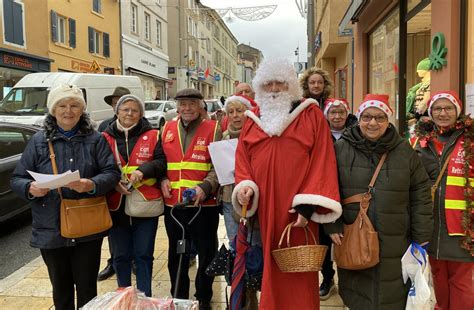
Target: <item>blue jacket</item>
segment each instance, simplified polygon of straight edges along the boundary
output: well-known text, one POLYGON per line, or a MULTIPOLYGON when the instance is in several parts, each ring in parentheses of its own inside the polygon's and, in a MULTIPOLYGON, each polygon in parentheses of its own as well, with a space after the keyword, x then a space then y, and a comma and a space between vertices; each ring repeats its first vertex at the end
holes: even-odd
POLYGON ((104 195, 109 191, 113 189, 120 179, 120 173, 116 165, 109 146, 103 136, 93 129, 88 118, 83 116, 80 121, 80 128, 76 135, 68 139, 55 128, 53 119, 49 116, 49 128, 46 124, 45 129, 35 134, 29 142, 10 180, 11 187, 20 197, 31 201, 32 217, 32 237, 30 243, 32 247, 43 249, 49 249, 72 246, 77 242, 82 242, 102 238, 107 232, 75 239, 64 238, 60 234, 60 198, 57 190, 50 190, 46 196, 31 199, 28 193, 30 184, 33 180, 26 170, 47 174, 53 174, 47 139, 52 139, 58 169, 58 173, 79 170, 81 178, 89 178, 96 184, 96 191, 93 195, 89 193, 80 193, 62 187, 62 193, 64 198, 74 199, 87 198, 104 195))

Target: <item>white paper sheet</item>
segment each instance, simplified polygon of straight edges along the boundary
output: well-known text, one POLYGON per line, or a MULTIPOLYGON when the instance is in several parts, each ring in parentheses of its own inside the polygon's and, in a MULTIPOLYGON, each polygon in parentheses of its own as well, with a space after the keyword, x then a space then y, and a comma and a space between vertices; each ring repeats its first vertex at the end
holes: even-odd
POLYGON ((465 112, 467 114, 471 114, 471 117, 474 117, 474 84, 466 84, 465 87, 465 97, 466 95, 465 102, 465 107, 466 105, 465 112))
POLYGON ((237 146, 238 139, 229 139, 231 140, 226 140, 210 143, 209 150, 211 157, 220 185, 227 185, 235 183, 234 170, 235 172, 235 154, 237 146))
POLYGON ((37 184, 39 188, 44 188, 55 189, 59 187, 67 185, 68 183, 80 180, 80 174, 78 170, 72 172, 69 170, 61 174, 42 174, 27 170, 27 171, 35 180, 39 184, 37 184))

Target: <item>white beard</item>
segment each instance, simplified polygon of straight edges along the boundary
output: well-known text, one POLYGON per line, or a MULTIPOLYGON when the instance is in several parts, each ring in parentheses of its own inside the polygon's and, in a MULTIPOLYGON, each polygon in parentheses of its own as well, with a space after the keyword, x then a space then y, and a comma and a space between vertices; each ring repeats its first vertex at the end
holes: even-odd
POLYGON ((265 132, 271 136, 276 135, 280 135, 286 127, 288 123, 290 116, 291 103, 292 97, 288 92, 280 92, 278 93, 268 92, 257 94, 255 99, 259 106, 261 115, 260 119, 262 123, 262 128, 265 132))

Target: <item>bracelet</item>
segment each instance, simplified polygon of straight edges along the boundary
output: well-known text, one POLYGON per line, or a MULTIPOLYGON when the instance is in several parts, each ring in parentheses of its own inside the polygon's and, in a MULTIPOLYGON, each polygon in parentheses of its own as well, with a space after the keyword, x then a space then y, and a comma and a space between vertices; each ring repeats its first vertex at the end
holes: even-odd
POLYGON ((96 190, 96 185, 94 181, 92 181, 94 185, 93 189, 91 191, 87 192, 87 193, 91 195, 95 195, 97 191, 96 190))

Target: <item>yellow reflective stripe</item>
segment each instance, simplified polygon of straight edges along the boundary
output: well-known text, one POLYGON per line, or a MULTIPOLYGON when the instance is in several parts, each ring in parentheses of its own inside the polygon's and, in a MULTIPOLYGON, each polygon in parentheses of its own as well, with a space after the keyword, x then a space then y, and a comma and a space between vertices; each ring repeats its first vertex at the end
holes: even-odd
POLYGON ((144 180, 146 181, 140 182, 137 184, 151 186, 155 184, 156 182, 157 184, 157 179, 155 178, 152 178, 148 179, 144 180))
POLYGON ((463 233, 448 233, 449 236, 465 236, 465 234, 463 233))
POLYGON ((122 167, 122 172, 125 174, 129 174, 136 170, 139 167, 137 166, 126 166, 122 167))
POLYGON ((212 164, 208 163, 185 162, 184 162, 176 162, 172 163, 167 163, 167 169, 170 170, 180 170, 184 169, 188 170, 209 171, 211 170, 212 164))
POLYGON ((466 208, 466 201, 462 200, 452 200, 446 199, 445 202, 445 209, 458 210, 465 210, 466 208))
MULTIPOLYGON (((450 176, 448 176, 447 179, 446 185, 457 186, 465 186, 466 180, 464 177, 450 176)), ((474 182, 474 178, 471 178, 469 179, 471 183, 474 182)))
POLYGON ((202 181, 197 181, 182 179, 182 180, 174 182, 171 182, 171 188, 174 189, 178 189, 182 187, 189 188, 195 187, 196 186, 202 183, 202 181))

